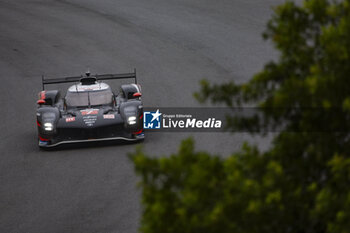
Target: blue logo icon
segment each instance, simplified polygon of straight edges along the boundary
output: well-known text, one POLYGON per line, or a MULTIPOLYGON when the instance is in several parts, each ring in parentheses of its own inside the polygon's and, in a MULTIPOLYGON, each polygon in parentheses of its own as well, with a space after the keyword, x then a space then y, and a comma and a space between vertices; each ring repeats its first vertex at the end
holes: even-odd
POLYGON ((144 112, 144 129, 157 129, 161 128, 161 117, 162 113, 159 113, 159 109, 158 108, 156 112, 144 112))

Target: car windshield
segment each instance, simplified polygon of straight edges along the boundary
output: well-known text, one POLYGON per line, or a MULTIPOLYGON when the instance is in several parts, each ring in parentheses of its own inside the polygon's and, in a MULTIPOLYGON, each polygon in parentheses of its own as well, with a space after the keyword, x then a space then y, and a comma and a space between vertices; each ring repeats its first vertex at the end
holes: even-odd
POLYGON ((66 104, 69 107, 88 107, 90 102, 90 106, 104 105, 108 105, 112 104, 112 100, 113 94, 110 90, 104 90, 102 91, 97 91, 77 92, 68 92, 65 98, 66 104))

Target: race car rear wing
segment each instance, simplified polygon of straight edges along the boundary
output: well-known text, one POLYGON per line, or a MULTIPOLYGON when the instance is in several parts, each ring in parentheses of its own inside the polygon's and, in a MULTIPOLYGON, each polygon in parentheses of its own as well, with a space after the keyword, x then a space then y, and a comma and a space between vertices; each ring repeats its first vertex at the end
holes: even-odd
MULTIPOLYGON (((100 74, 93 75, 90 77, 96 78, 97 81, 102 80, 106 80, 125 79, 134 79, 135 84, 137 84, 136 70, 135 68, 133 73, 112 74, 106 74, 98 75, 100 74)), ((65 77, 63 78, 45 79, 43 75, 42 78, 42 89, 45 90, 45 85, 52 84, 68 83, 73 82, 80 82, 83 77, 84 79, 84 76, 65 77)))

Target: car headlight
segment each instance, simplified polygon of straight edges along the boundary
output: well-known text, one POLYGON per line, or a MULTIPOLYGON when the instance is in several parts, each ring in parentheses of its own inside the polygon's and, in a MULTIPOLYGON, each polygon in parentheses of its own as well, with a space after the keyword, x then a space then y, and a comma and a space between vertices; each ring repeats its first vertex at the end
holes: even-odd
POLYGON ((136 116, 132 116, 128 117, 128 120, 127 121, 129 125, 133 125, 136 124, 136 116))
POLYGON ((52 131, 53 129, 53 124, 51 123, 44 123, 44 129, 47 131, 52 131))

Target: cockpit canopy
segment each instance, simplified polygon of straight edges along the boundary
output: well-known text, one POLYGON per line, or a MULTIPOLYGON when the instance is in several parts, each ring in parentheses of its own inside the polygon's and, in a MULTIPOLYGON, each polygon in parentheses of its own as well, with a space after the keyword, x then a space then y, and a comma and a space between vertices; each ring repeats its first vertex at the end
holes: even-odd
POLYGON ((98 83, 91 85, 86 85, 78 84, 74 85, 69 88, 65 97, 65 102, 68 107, 86 107, 90 106, 91 107, 96 106, 107 105, 111 105, 113 102, 113 93, 110 87, 105 83, 98 83))

